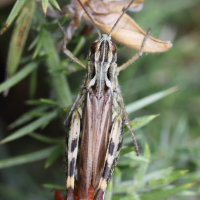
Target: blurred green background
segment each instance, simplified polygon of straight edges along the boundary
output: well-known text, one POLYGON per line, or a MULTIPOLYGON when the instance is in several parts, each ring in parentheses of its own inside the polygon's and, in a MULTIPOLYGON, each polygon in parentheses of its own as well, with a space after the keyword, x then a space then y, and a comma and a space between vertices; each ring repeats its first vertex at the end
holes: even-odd
MULTIPOLYGON (((140 12, 128 13, 145 30, 150 27, 152 36, 164 40, 170 40, 173 44, 172 49, 165 53, 153 54, 144 53, 142 57, 119 75, 119 80, 124 100, 126 105, 150 95, 178 85, 179 90, 160 100, 129 115, 130 120, 146 115, 161 114, 145 127, 135 131, 140 147, 141 154, 146 148, 144 144, 148 143, 150 164, 141 165, 138 159, 128 164, 126 158, 120 158, 115 174, 112 199, 125 199, 125 194, 127 199, 140 199, 137 194, 149 192, 160 189, 158 180, 165 190, 180 185, 198 181, 200 177, 200 115, 200 94, 199 90, 200 86, 200 47, 200 1, 196 0, 159 0, 145 1, 144 8, 140 12), (169 183, 163 178, 173 170, 188 170, 188 172, 175 181, 169 183), (120 185, 123 196, 118 195, 117 183, 125 181, 129 190, 120 185), (140 183, 134 181, 137 173, 143 166, 143 176, 140 183), (127 181, 133 178, 132 186, 127 181), (159 170, 164 170, 163 175, 159 170), (154 187, 154 180, 157 185, 154 187), (160 180, 157 176, 161 176, 160 180)), ((0 172, 0 199, 10 200, 53 199, 52 190, 42 187, 43 183, 56 184, 65 186, 64 149, 58 146, 57 151, 61 154, 54 164, 46 169, 44 167, 46 161, 43 159, 21 165, 2 168, 0 172)), ((53 100, 57 102, 55 89, 52 85, 53 76, 49 73, 56 58, 52 55, 52 60, 48 58, 44 51, 49 47, 44 45, 36 59, 39 64, 37 70, 10 89, 7 97, 0 95, 0 140, 22 127, 22 125, 12 130, 8 129, 9 125, 23 114, 34 108, 37 102, 29 102, 30 106, 24 103, 28 100, 44 98, 53 100)), ((1 160, 38 151, 49 147, 49 144, 29 136, 25 136, 5 144, 0 145, 0 156, 1 160)), ((56 24, 51 17, 44 18, 42 10, 36 8, 32 24, 23 52, 18 71, 28 63, 33 61, 30 58, 35 50, 28 51, 27 49, 40 32, 41 26, 50 22, 56 24)), ((65 115, 64 111, 58 110, 58 117, 49 123, 44 124, 37 131, 40 135, 57 138, 64 138, 65 131, 62 123, 65 115)), ((0 36, 0 83, 4 82, 6 75, 6 64, 12 32, 15 30, 13 22, 6 32, 0 36)), ((71 92, 71 100, 75 97, 83 80, 85 72, 75 67, 65 73, 71 92)), ((154 197, 141 197, 141 199, 165 199, 170 200, 183 199, 196 200, 200 198, 199 181, 193 186, 169 197, 158 198, 154 197)), ((81 25, 69 45, 69 49, 73 51, 79 40, 85 38, 85 43, 78 55, 81 60, 85 59, 89 46, 97 36, 94 30, 93 36, 79 36, 83 25, 81 25)), ((14 1, 0 1, 0 19, 2 28, 13 6, 14 1)), ((46 42, 52 41, 53 47, 62 37, 60 30, 46 29, 46 42)), ((119 65, 131 57, 136 51, 123 47, 118 51, 118 61, 119 65)), ((41 113, 31 116, 36 117, 44 116, 44 113, 57 111, 57 107, 50 103, 46 103, 49 107, 41 113)), ((59 53, 63 66, 67 63, 63 54, 59 53)), ((61 7, 67 4, 64 0, 57 1, 61 7)), ((130 143, 128 133, 125 137, 125 145, 130 143)))

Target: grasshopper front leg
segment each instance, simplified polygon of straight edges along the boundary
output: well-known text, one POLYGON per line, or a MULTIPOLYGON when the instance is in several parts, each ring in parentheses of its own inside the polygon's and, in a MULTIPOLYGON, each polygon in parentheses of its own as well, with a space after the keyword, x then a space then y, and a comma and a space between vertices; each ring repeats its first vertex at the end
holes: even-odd
POLYGON ((150 30, 151 31, 149 27, 147 31, 147 32, 143 40, 140 50, 130 59, 122 65, 118 67, 118 70, 119 72, 123 70, 129 66, 134 62, 140 58, 142 56, 144 47, 147 40, 150 34, 150 30))
POLYGON ((62 30, 63 36, 63 51, 66 56, 70 58, 70 59, 81 67, 85 69, 86 69, 86 67, 78 58, 73 55, 71 51, 70 51, 66 48, 67 44, 67 39, 64 29, 61 25, 59 21, 58 20, 58 24, 61 30, 62 30))

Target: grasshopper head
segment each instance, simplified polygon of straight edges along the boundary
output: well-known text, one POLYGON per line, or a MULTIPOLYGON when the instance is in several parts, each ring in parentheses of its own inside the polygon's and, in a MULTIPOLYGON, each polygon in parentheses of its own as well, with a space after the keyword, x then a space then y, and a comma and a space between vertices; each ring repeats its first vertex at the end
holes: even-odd
POLYGON ((119 17, 115 23, 110 31, 109 35, 105 34, 101 34, 99 27, 96 24, 94 20, 90 15, 83 5, 81 1, 82 0, 77 0, 87 15, 90 19, 96 29, 99 36, 99 39, 94 42, 91 46, 90 51, 87 57, 88 60, 94 62, 108 63, 111 63, 116 62, 117 56, 116 58, 116 53, 117 49, 116 45, 111 42, 111 36, 114 30, 121 19, 131 5, 135 0, 131 0, 129 4, 123 12, 119 17))
POLYGON ((116 62, 117 58, 117 53, 116 55, 117 49, 117 48, 115 44, 113 43, 112 42, 110 37, 106 34, 102 34, 101 38, 97 40, 91 45, 89 53, 87 57, 88 60, 94 62, 111 63, 112 63, 116 62))

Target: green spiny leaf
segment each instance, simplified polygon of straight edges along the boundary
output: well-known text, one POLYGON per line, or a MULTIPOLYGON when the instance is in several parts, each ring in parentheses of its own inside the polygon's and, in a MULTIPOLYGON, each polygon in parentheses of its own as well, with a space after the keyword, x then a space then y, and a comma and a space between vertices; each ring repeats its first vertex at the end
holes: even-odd
MULTIPOLYGON (((54 31, 58 29, 59 28, 58 23, 58 21, 56 20, 51 21, 53 22, 48 23, 43 26, 47 31, 54 31)), ((66 22, 68 15, 69 14, 67 14, 63 15, 63 16, 60 20, 61 25, 64 25, 65 21, 66 22)))
MULTIPOLYGON (((135 180, 137 184, 136 188, 137 186, 138 188, 142 186, 137 185, 139 184, 142 185, 143 183, 142 181, 145 174, 148 166, 149 164, 150 163, 141 162, 141 164, 137 173, 136 178, 135 176, 135 180)), ((145 146, 143 158, 144 156, 144 158, 149 160, 150 158, 150 150, 148 145, 146 142, 145 146)))
POLYGON ((15 140, 21 137, 26 135, 27 134, 32 132, 43 125, 44 124, 48 123, 56 117, 57 113, 56 111, 52 112, 51 112, 40 118, 36 120, 25 126, 13 133, 9 136, 2 140, 0 143, 1 144, 12 141, 13 140, 15 140))
MULTIPOLYGON (((65 76, 62 74, 51 74, 52 82, 54 88, 56 93, 57 99, 59 103, 60 107, 69 106, 73 103, 72 102, 71 91, 70 91, 68 83, 65 76)), ((50 34, 47 32, 46 31, 45 37, 44 48, 46 52, 46 53, 50 53, 50 55, 47 60, 47 64, 48 68, 51 72, 51 70, 59 69, 60 61, 57 50, 55 49, 55 45, 50 34)))
POLYGON ((22 80, 34 70, 36 69, 37 65, 37 63, 33 62, 26 65, 26 66, 10 78, 6 80, 6 81, 1 84, 0 85, 0 93, 15 85, 22 80))
POLYGON ((66 187, 60 185, 50 184, 43 184, 42 186, 49 189, 63 190, 66 190, 66 187))
POLYGON ((0 160, 0 168, 5 168, 9 167, 23 164, 39 160, 43 159, 49 156, 49 155, 55 148, 56 147, 52 147, 48 148, 35 152, 14 157, 2 160, 0 160))
POLYGON ((57 146, 54 150, 54 152, 53 150, 47 159, 45 164, 45 168, 46 168, 50 167, 61 154, 62 150, 63 152, 63 147, 65 146, 62 145, 57 146))
POLYGON ((52 100, 42 98, 41 97, 40 102, 47 104, 54 105, 52 106, 57 106, 60 105, 56 102, 52 100))
MULTIPOLYGON (((158 116, 160 115, 147 115, 149 116, 145 116, 137 118, 130 122, 131 131, 132 129, 133 131, 138 129, 146 125, 151 121, 158 116)), ((128 132, 128 130, 126 126, 124 127, 125 129, 124 131, 125 133, 128 132)))
POLYGON ((164 198, 166 198, 172 195, 187 189, 188 188, 194 185, 195 184, 197 183, 195 182, 187 184, 186 184, 179 186, 175 186, 174 188, 166 189, 165 188, 152 191, 149 193, 145 193, 140 195, 140 199, 143 200, 158 200, 164 198))
POLYGON ((14 3, 16 4, 14 5, 11 12, 10 13, 4 26, 1 34, 3 34, 5 31, 10 25, 19 13, 22 8, 24 5, 26 1, 27 0, 18 0, 14 3))
POLYGON ((180 177, 184 175, 184 174, 188 172, 188 170, 179 170, 181 171, 176 171, 172 172, 169 174, 161 178, 157 178, 157 177, 150 180, 149 180, 148 184, 149 183, 151 187, 160 187, 164 185, 164 184, 168 184, 176 180, 180 177))
POLYGON ((146 97, 137 101, 126 106, 126 110, 128 114, 129 114, 138 110, 159 100, 170 94, 174 92, 179 88, 176 87, 172 87, 172 88, 162 91, 146 97))
POLYGON ((29 84, 30 82, 29 87, 29 94, 31 98, 33 98, 35 94, 37 85, 37 72, 35 69, 31 74, 30 79, 30 81, 29 84))
POLYGON ((35 38, 29 46, 28 49, 28 51, 32 50, 37 44, 39 40, 40 36, 40 33, 39 36, 38 34, 36 38, 35 36, 35 38))
POLYGON ((48 6, 49 0, 42 0, 42 5, 43 11, 46 17, 46 14, 48 6))
POLYGON ((31 100, 27 100, 26 103, 28 105, 44 105, 44 103, 39 100, 41 99, 35 99, 31 100))
POLYGON ((30 0, 32 1, 27 1, 27 2, 19 15, 16 22, 12 36, 9 47, 9 50, 7 60, 7 68, 6 66, 7 77, 13 76, 15 73, 18 67, 19 63, 24 47, 30 28, 31 23, 35 8, 35 1, 34 1, 30 0))
POLYGON ((105 198, 103 199, 107 200, 111 200, 112 198, 112 191, 113 185, 113 181, 111 180, 108 185, 107 189, 106 190, 105 198))
POLYGON ((41 48, 43 44, 44 40, 45 33, 44 30, 42 30, 39 35, 39 39, 38 39, 36 47, 34 51, 32 59, 33 59, 38 55, 41 48))
POLYGON ((60 24, 63 25, 64 25, 64 24, 66 21, 68 17, 68 14, 67 14, 63 15, 63 16, 60 20, 60 24))
POLYGON ((166 168, 154 171, 149 173, 145 175, 145 177, 144 181, 147 182, 152 179, 156 177, 159 178, 161 178, 167 176, 173 171, 173 167, 169 167, 167 168, 166 168))
POLYGON ((120 155, 124 155, 129 153, 135 150, 135 148, 133 147, 126 147, 128 148, 123 148, 121 151, 120 155))
POLYGON ((54 143, 60 144, 64 144, 64 138, 56 138, 44 136, 40 134, 34 133, 30 133, 29 136, 31 136, 33 138, 46 143, 51 143, 56 144, 54 143))
POLYGON ((50 2, 54 7, 62 12, 60 7, 57 1, 55 0, 50 0, 50 2))
POLYGON ((31 120, 35 117, 37 117, 41 116, 41 112, 42 112, 48 109, 49 107, 46 105, 42 105, 44 106, 40 106, 33 109, 29 111, 21 116, 15 121, 11 124, 10 124, 8 128, 11 129, 15 128, 31 120))

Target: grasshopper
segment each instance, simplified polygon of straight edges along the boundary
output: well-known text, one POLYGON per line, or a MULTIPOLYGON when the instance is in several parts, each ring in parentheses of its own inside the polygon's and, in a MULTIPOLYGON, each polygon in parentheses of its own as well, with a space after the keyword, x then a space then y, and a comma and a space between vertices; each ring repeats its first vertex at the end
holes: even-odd
MULTIPOLYGON (((66 140, 66 186, 67 194, 65 199, 69 200, 78 199, 88 199, 103 200, 107 186, 120 154, 123 137, 123 125, 126 125, 132 137, 136 153, 139 155, 139 149, 134 134, 130 128, 128 116, 126 112, 118 82, 118 78, 119 72, 123 70, 142 56, 144 45, 150 33, 150 28, 147 32, 141 45, 141 49, 129 60, 121 66, 117 66, 117 47, 111 40, 111 35, 121 18, 135 0, 132 0, 128 6, 120 16, 111 30, 109 35, 101 34, 99 29, 83 5, 80 0, 78 1, 94 25, 100 37, 91 45, 90 50, 87 56, 88 63, 87 66, 83 64, 66 48, 67 40, 63 27, 58 23, 64 35, 63 44, 63 52, 73 61, 87 71, 80 90, 72 106, 64 123, 68 128, 66 140)), ((55 196, 57 200, 62 200, 62 198, 57 190, 55 196)))

